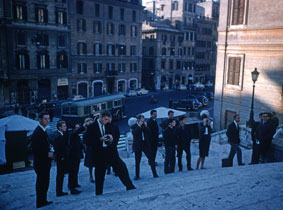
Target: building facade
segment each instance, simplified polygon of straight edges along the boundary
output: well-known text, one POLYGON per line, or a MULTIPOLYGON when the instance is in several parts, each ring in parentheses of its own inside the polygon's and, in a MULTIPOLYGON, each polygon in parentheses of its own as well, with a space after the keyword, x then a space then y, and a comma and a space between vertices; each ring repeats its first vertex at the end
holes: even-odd
POLYGON ((105 93, 125 92, 130 89, 135 89, 140 87, 142 58, 141 51, 141 44, 142 10, 141 1, 133 0, 124 1, 120 0, 71 0, 70 7, 71 36, 72 78, 71 85, 72 91, 72 95, 81 95, 85 97, 93 97, 101 95, 105 93))
POLYGON ((68 97, 70 91, 69 86, 69 79, 70 75, 69 66, 70 53, 69 49, 70 31, 68 27, 68 6, 66 0, 49 0, 43 1, 27 0, 15 0, 11 1, 3 0, 0 6, 0 37, 0 50, 0 79, 1 105, 14 103, 25 104, 33 102, 40 102, 45 99, 64 99, 68 97))
POLYGON ((241 123, 245 124, 248 119, 251 108, 252 99, 253 83, 251 73, 256 67, 260 74, 255 85, 254 106, 255 120, 258 120, 258 113, 265 111, 275 111, 281 123, 283 118, 283 67, 282 63, 283 59, 283 2, 276 0, 222 0, 220 6, 220 16, 218 32, 219 33, 218 40, 217 64, 215 88, 214 115, 214 125, 216 130, 222 129, 226 128, 228 123, 232 120, 235 113, 241 114, 241 123))

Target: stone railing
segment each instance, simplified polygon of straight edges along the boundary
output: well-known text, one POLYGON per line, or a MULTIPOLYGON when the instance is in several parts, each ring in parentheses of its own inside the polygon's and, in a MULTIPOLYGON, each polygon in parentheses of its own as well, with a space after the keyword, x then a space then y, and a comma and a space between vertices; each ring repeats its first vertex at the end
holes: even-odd
MULTIPOLYGON (((241 142, 240 145, 247 148, 252 148, 251 131, 251 129, 244 126, 240 125, 240 138, 241 142)), ((223 130, 216 132, 211 135, 211 141, 221 144, 226 144, 228 143, 228 139, 226 135, 227 129, 226 129, 224 130, 223 130)))

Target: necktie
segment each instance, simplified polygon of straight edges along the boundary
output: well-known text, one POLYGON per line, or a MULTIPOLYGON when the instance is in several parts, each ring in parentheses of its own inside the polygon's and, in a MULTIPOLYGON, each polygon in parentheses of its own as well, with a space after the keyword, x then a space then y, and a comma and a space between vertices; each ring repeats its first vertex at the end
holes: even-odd
POLYGON ((102 132, 102 136, 106 135, 105 134, 104 126, 102 124, 101 126, 102 132))

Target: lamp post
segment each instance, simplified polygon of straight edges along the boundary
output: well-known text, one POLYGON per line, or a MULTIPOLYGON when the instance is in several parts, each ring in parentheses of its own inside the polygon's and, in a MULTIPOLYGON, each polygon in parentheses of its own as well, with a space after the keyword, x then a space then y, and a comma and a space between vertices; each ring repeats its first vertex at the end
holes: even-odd
POLYGON ((255 84, 258 78, 259 74, 259 71, 258 73, 257 68, 254 68, 256 69, 252 72, 251 72, 253 83, 252 101, 251 106, 250 117, 248 123, 248 127, 252 128, 251 127, 253 126, 254 122, 254 110, 253 112, 254 104, 254 98, 255 84))

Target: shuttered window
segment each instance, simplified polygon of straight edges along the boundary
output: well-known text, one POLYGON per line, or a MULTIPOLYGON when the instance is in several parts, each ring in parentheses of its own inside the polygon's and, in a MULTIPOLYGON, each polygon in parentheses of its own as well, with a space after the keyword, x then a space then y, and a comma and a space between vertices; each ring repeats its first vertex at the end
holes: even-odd
POLYGON ((228 75, 228 79, 227 83, 233 85, 239 85, 240 73, 241 58, 237 57, 230 57, 229 60, 228 75))
POLYGON ((234 0, 233 2, 233 6, 232 21, 232 25, 239 25, 244 24, 244 16, 245 0, 234 0))

